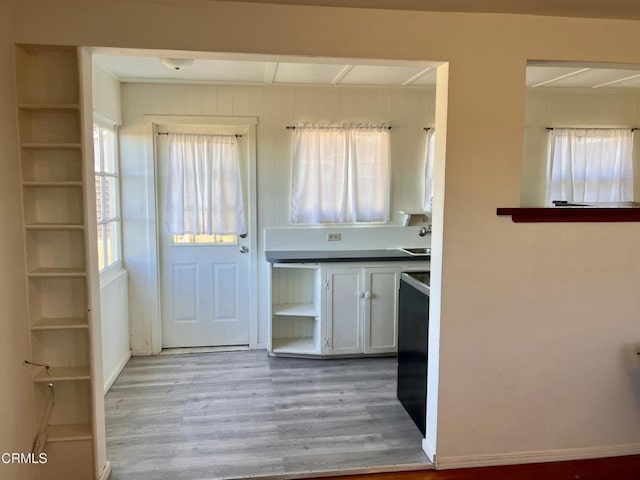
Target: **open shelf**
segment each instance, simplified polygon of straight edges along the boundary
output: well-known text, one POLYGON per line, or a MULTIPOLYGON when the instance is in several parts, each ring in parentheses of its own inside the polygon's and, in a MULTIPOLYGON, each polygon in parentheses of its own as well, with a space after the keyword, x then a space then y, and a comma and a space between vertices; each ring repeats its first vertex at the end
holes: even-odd
POLYGON ((82 183, 56 183, 52 184, 28 182, 24 184, 24 207, 25 225, 45 224, 64 225, 82 225, 84 221, 82 187, 82 183))
POLYGON ((62 425, 50 425, 47 429, 47 442, 67 442, 85 440, 92 440, 91 424, 64 424, 62 425))
POLYGON ((79 111, 75 110, 61 109, 28 109, 19 111, 20 133, 20 141, 24 143, 80 143, 80 118, 79 111))
POLYGON ((37 331, 38 330, 44 331, 49 330, 57 330, 80 329, 88 329, 87 318, 77 317, 79 318, 41 318, 31 326, 31 330, 37 331))
POLYGON ((20 147, 24 149, 43 149, 48 150, 71 149, 76 149, 80 150, 83 146, 79 143, 59 142, 21 142, 20 147))
POLYGON ((313 304, 274 304, 272 308, 273 312, 273 315, 286 316, 302 316, 315 317, 319 315, 318 311, 313 304))
POLYGON ((29 278, 68 278, 85 277, 87 276, 86 272, 80 269, 68 268, 57 268, 50 267, 46 268, 38 268, 27 273, 29 278))
POLYGON ((84 273, 85 269, 84 232, 76 230, 28 230, 26 234, 27 254, 27 268, 29 274, 73 274, 84 273))
POLYGON ((87 330, 83 329, 77 329, 59 330, 39 330, 31 332, 32 344, 32 356, 31 360, 36 363, 48 365, 55 367, 86 368, 90 365, 89 339, 87 330))
POLYGON ((39 373, 34 376, 33 381, 36 382, 43 382, 47 383, 63 381, 69 381, 90 380, 90 373, 88 367, 51 367, 47 370, 43 368, 39 373))
POLYGON ((22 110, 75 110, 80 111, 80 105, 76 103, 64 104, 66 103, 51 103, 47 104, 43 103, 26 103, 22 104, 18 104, 18 108, 22 110))
POLYGON ((31 182, 82 182, 82 164, 81 151, 78 144, 77 148, 22 148, 21 152, 22 168, 22 179, 24 183, 31 182))
POLYGON ((307 354, 321 354, 314 339, 311 337, 305 337, 303 338, 280 338, 272 340, 272 353, 284 353, 307 354))
POLYGON ((29 282, 30 313, 31 325, 42 325, 34 330, 45 330, 47 325, 72 325, 80 323, 87 325, 87 300, 85 279, 81 277, 30 277, 29 282), (82 321, 74 320, 75 319, 82 319, 82 321))

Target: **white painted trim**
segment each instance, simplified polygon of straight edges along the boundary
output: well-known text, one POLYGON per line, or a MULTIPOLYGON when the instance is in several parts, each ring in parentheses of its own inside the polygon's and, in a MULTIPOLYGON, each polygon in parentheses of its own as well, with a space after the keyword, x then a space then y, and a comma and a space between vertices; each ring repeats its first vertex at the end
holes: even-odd
POLYGON ((105 380, 104 387, 104 394, 106 395, 130 359, 132 355, 131 351, 129 350, 122 356, 115 369, 113 373, 105 380))
POLYGON ((120 264, 120 268, 109 268, 102 272, 106 275, 100 275, 100 289, 106 288, 108 286, 112 283, 124 277, 128 276, 127 270, 123 269, 120 264))
POLYGON ((427 457, 431 463, 435 465, 437 469, 436 454, 435 447, 430 443, 428 439, 424 438, 422 441, 422 448, 427 457))
POLYGON ((98 479, 99 480, 108 480, 111 474, 112 470, 111 465, 109 461, 106 461, 105 465, 98 479))
POLYGON ((606 446, 540 451, 521 452, 498 454, 443 457, 439 454, 436 466, 438 470, 462 468, 510 465, 577 460, 581 460, 612 457, 640 454, 640 443, 611 446, 606 446))

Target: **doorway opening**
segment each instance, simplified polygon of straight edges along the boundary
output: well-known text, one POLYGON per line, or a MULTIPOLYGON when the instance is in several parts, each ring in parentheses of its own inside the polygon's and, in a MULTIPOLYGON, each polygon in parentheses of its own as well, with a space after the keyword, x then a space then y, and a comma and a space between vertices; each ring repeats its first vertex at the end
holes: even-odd
MULTIPOLYGON (((313 474, 319 472, 414 469, 431 467, 421 448, 421 435, 395 398, 396 357, 348 359, 275 358, 267 356, 271 296, 269 288, 270 268, 264 256, 264 229, 295 230, 288 241, 296 243, 296 235, 322 229, 308 226, 291 228, 289 216, 291 189, 291 131, 285 127, 301 123, 392 123, 391 219, 378 229, 404 227, 407 213, 424 212, 426 133, 434 124, 436 63, 201 54, 171 52, 178 57, 196 57, 189 69, 169 70, 160 62, 163 52, 97 49, 94 53, 94 104, 108 109, 107 92, 115 93, 121 109, 119 135, 123 233, 123 263, 128 275, 128 346, 135 357, 106 397, 108 452, 135 452, 135 439, 154 426, 163 412, 171 417, 166 423, 173 432, 205 435, 195 443, 166 434, 149 462, 168 458, 183 467, 190 457, 195 471, 212 468, 196 454, 212 457, 214 452, 223 452, 233 465, 214 474, 220 476, 313 474), (234 135, 240 151, 244 207, 248 222, 247 237, 189 244, 164 230, 168 175, 168 134, 234 135), (217 325, 227 327, 241 317, 248 320, 242 338, 218 331, 211 341, 197 324, 207 310, 207 318, 218 318, 217 325), (157 356, 166 347, 192 348, 249 349, 244 351, 157 356), (234 452, 225 450, 209 435, 212 425, 237 448, 234 452), (264 441, 251 444, 248 452, 239 447, 250 437, 264 441), (246 454, 264 469, 249 469, 246 454), (281 454, 296 445, 303 450, 288 456, 281 454), (276 444, 282 450, 269 458, 269 449, 276 444), (329 461, 343 452, 343 463, 329 461), (322 462, 314 461, 322 452, 327 455, 322 462), (383 451, 398 454, 385 457, 383 451)), ((154 466, 111 457, 115 473, 129 463, 138 479, 154 466)), ((347 227, 362 235, 356 240, 366 249, 368 229, 347 227)), ((103 298, 103 316, 116 306, 103 298)))

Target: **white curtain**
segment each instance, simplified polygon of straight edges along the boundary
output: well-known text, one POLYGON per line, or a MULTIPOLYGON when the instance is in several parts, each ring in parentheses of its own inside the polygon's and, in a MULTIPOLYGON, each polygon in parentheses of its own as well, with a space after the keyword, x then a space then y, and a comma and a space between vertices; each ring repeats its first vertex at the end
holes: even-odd
POLYGON ((624 202, 633 200, 633 184, 632 157, 633 135, 631 129, 555 129, 549 132, 549 164, 550 176, 548 196, 549 205, 553 200, 562 200, 570 202, 624 202))
POLYGON ((348 221, 357 222, 385 222, 389 220, 390 186, 389 129, 385 127, 378 128, 354 129, 349 131, 349 174, 350 178, 349 187, 349 202, 348 221))
POLYGON ((435 154, 434 135, 434 130, 430 128, 427 132, 426 140, 425 163, 424 201, 423 204, 424 211, 432 211, 433 184, 433 170, 435 154))
POLYGON ((390 166, 389 161, 389 130, 384 127, 322 127, 298 125, 294 133, 293 149, 291 221, 295 224, 341 223, 350 222, 386 222, 389 217, 390 166))
POLYGON ((169 161, 166 206, 165 225, 167 232, 174 235, 192 234, 221 235, 246 233, 238 145, 235 135, 215 135, 169 134, 169 161))

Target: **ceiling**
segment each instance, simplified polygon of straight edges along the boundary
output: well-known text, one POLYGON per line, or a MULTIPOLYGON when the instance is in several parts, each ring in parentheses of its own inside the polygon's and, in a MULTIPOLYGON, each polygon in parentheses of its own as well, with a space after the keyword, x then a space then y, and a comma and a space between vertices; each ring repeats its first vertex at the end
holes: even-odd
POLYGON ((636 0, 229 0, 260 3, 348 7, 361 8, 375 8, 405 10, 481 13, 506 13, 551 16, 627 19, 640 19, 640 2, 636 0))
POLYGON ((601 89, 619 89, 640 88, 640 70, 625 68, 587 68, 583 66, 547 65, 531 65, 527 67, 526 83, 529 88, 578 88, 601 89))
POLYGON ((295 58, 291 57, 225 56, 221 58, 196 58, 191 66, 182 70, 172 70, 164 66, 157 56, 148 56, 149 52, 144 52, 146 56, 128 55, 94 55, 94 60, 98 65, 126 83, 145 82, 180 83, 196 83, 274 85, 367 86, 391 86, 434 87, 436 80, 436 64, 432 62, 385 62, 325 59, 295 58))
MULTIPOLYGON (((364 86, 407 87, 435 87, 437 62, 405 62, 299 57, 279 57, 258 55, 200 54, 190 67, 178 71, 167 68, 161 62, 156 51, 120 51, 94 54, 94 61, 121 81, 127 83, 190 83, 272 85, 364 86)), ((588 66, 565 63, 533 62, 527 67, 526 86, 533 88, 640 89, 640 69, 634 69, 629 66, 612 65, 604 69, 602 65, 588 66)), ((194 55, 186 52, 165 52, 169 57, 183 58, 194 55)))

